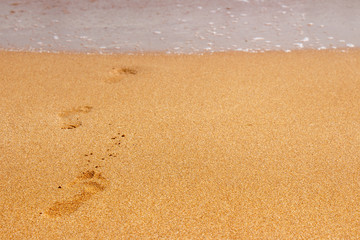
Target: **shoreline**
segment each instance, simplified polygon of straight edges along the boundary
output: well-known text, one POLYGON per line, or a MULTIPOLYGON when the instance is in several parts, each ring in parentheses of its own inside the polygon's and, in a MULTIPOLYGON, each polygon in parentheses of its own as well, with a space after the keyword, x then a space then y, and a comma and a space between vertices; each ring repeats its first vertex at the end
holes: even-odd
POLYGON ((253 54, 274 53, 281 53, 304 52, 318 51, 321 52, 340 52, 344 53, 354 51, 358 51, 360 48, 358 47, 349 47, 327 48, 308 48, 296 49, 258 50, 234 50, 212 51, 207 51, 187 53, 162 51, 145 51, 141 52, 137 51, 112 52, 91 51, 93 52, 79 51, 71 51, 73 50, 65 51, 56 51, 36 49, 31 50, 19 49, 8 49, 0 47, 0 52, 11 53, 11 52, 22 53, 33 53, 56 54, 64 54, 73 55, 71 54, 80 55, 94 55, 115 56, 119 55, 140 56, 148 55, 153 56, 170 55, 181 56, 186 55, 193 56, 198 56, 218 54, 233 54, 249 53, 253 54))

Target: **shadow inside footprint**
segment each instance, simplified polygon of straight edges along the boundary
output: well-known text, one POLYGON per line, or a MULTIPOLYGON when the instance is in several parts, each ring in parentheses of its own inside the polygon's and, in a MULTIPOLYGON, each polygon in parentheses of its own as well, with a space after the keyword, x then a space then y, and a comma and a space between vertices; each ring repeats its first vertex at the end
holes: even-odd
POLYGON ((112 69, 109 73, 107 78, 105 78, 105 82, 108 83, 115 83, 119 82, 128 77, 131 77, 137 75, 139 71, 136 68, 132 67, 123 67, 119 68, 112 68, 112 69))
POLYGON ((45 213, 51 217, 63 216, 64 215, 69 215, 77 210, 83 203, 91 198, 92 194, 87 192, 83 192, 79 194, 77 194, 71 199, 59 202, 55 202, 51 207, 49 207, 45 213))
POLYGON ((79 114, 83 113, 87 113, 91 111, 93 107, 89 106, 79 106, 81 107, 72 108, 74 109, 64 111, 59 114, 59 116, 61 119, 61 129, 73 129, 78 127, 82 125, 82 120, 81 122, 79 114))
POLYGON ((82 123, 77 116, 70 116, 72 117, 67 117, 62 119, 61 128, 62 129, 73 129, 78 127, 82 125, 82 123))
POLYGON ((105 190, 109 183, 101 174, 94 171, 86 171, 81 174, 70 184, 70 188, 80 189, 80 193, 74 195, 72 198, 61 201, 58 201, 52 204, 45 212, 48 216, 53 217, 57 217, 69 215, 73 213, 80 208, 82 204, 89 200, 94 195, 97 193, 105 190))

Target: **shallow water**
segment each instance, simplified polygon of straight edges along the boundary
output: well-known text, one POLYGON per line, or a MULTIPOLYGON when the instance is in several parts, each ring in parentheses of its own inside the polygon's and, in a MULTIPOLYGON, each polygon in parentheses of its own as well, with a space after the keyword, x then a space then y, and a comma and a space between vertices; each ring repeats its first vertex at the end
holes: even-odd
POLYGON ((179 1, 146 1, 84 0, 70 1, 66 0, 50 1, 43 0, 39 1, 23 0, 19 1, 2 0, 0 4, 0 48, 10 50, 43 51, 71 51, 113 53, 124 52, 140 52, 157 51, 173 53, 188 53, 222 51, 232 50, 243 51, 289 50, 306 48, 323 49, 360 47, 360 30, 358 26, 360 22, 360 1, 354 0, 325 0, 313 1, 309 0, 299 1, 254 0, 210 1, 191 0, 179 1))

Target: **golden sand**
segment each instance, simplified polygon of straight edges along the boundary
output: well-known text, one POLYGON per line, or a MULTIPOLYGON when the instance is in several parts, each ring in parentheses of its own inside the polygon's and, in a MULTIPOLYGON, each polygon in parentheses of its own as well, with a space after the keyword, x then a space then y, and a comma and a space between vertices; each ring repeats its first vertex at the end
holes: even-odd
POLYGON ((0 131, 0 239, 223 239, 360 238, 360 51, 310 51, 279 52, 257 53, 221 53, 210 55, 149 55, 142 56, 27 53, 0 52, 0 96, 1 100, 0 131))

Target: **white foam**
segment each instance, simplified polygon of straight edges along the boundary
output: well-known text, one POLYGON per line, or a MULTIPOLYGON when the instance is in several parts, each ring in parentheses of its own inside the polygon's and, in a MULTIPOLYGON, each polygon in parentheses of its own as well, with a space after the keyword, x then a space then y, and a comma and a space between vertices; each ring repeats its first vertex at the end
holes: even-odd
POLYGON ((309 37, 306 37, 304 38, 300 41, 307 42, 310 40, 309 37))

